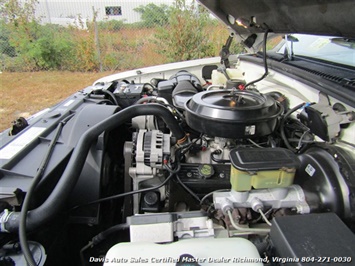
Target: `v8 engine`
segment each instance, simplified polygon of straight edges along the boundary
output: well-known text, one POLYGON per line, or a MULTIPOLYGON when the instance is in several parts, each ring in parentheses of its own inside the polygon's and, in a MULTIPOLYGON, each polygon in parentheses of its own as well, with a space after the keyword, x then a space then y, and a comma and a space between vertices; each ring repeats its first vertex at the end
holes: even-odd
MULTIPOLYGON (((353 241, 347 234, 354 226, 355 215, 354 156, 347 142, 336 142, 340 132, 352 125, 352 112, 330 106, 328 96, 320 93, 318 103, 303 102, 293 96, 289 98, 274 88, 267 90, 244 81, 244 72, 235 68, 221 70, 210 66, 211 71, 202 85, 199 77, 185 70, 176 72, 168 79, 153 78, 149 82, 139 83, 121 80, 89 87, 54 108, 30 120, 29 128, 14 134, 18 138, 12 141, 13 136, 3 137, 2 160, 1 185, 11 188, 1 192, 2 213, 0 218, 3 259, 13 264, 32 260, 37 265, 80 265, 129 263, 169 263, 173 265, 186 265, 178 263, 193 263, 197 265, 227 263, 235 264, 248 262, 254 265, 268 264, 271 256, 284 256, 298 252, 295 231, 303 235, 315 234, 311 220, 316 219, 329 232, 328 220, 340 228, 339 234, 346 243, 353 241), (69 254, 58 260, 53 254, 61 247, 69 254), (24 248, 18 249, 18 239, 12 236, 18 232, 24 248), (47 150, 42 160, 37 152, 47 150), (35 175, 32 185, 28 177, 35 175), (320 134, 318 126, 325 128, 320 134)), ((322 254, 329 251, 319 242, 322 254)), ((338 238, 333 234, 328 234, 329 239, 338 238)))

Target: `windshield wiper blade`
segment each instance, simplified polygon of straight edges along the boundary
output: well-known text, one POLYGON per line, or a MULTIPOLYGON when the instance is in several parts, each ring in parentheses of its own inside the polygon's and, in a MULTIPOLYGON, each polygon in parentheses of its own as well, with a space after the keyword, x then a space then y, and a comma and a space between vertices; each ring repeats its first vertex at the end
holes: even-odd
POLYGON ((350 48, 351 49, 355 49, 355 39, 343 38, 332 38, 331 41, 331 43, 344 47, 350 48))

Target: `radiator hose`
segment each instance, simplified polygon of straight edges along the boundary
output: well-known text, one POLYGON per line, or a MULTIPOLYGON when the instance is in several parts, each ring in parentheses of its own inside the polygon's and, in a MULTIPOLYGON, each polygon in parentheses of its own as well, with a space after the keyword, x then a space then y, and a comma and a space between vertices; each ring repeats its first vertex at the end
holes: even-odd
MULTIPOLYGON (((160 117, 166 124, 176 138, 178 144, 183 145, 188 139, 185 133, 169 110, 163 106, 158 104, 149 104, 145 105, 135 105, 124 109, 111 116, 89 129, 82 135, 73 151, 72 155, 63 174, 55 187, 43 204, 28 212, 26 226, 26 231, 31 231, 43 225, 49 221, 64 208, 66 201, 76 184, 81 173, 91 146, 101 133, 105 131, 109 131, 121 125, 125 122, 137 116, 148 115, 152 115, 160 117)), ((3 232, 17 233, 19 228, 20 212, 10 212, 6 209, 0 216, 0 231, 3 232)))

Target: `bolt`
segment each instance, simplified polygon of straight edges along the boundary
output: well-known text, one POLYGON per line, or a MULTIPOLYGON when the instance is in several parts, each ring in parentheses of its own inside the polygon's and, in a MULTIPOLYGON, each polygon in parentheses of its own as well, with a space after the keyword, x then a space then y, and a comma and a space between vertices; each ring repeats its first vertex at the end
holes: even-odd
POLYGON ((224 173, 220 173, 219 176, 219 178, 223 178, 221 179, 225 178, 225 174, 224 173))

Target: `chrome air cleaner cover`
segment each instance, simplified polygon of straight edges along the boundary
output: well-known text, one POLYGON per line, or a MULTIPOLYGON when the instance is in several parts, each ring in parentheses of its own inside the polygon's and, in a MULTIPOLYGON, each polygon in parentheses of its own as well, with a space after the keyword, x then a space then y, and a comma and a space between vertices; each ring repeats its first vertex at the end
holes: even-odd
POLYGON ((205 133, 211 136, 230 138, 251 138, 269 135, 273 132, 276 126, 278 117, 282 114, 283 110, 282 106, 275 100, 269 96, 252 91, 222 90, 214 90, 195 94, 185 105, 186 115, 186 122, 194 130, 205 133))

